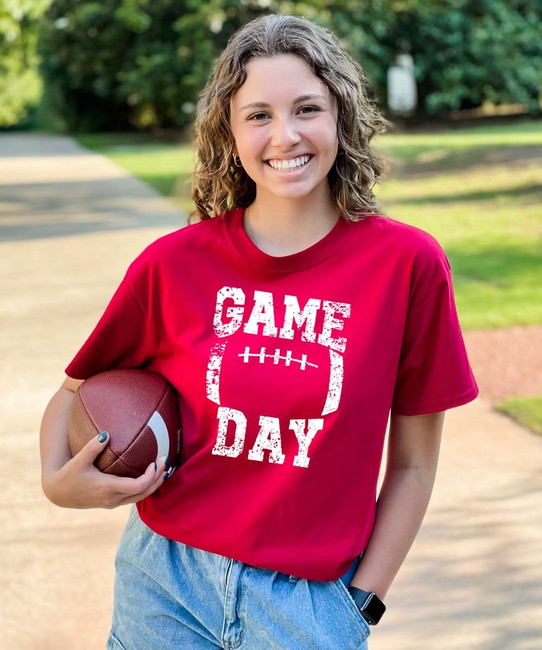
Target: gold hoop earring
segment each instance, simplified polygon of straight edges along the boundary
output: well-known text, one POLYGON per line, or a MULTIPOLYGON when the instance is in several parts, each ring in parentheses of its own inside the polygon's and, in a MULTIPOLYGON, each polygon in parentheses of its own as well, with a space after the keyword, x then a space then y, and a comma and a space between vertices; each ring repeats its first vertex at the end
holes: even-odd
POLYGON ((237 155, 234 154, 233 157, 233 161, 235 166, 241 168, 242 166, 240 159, 237 155), (240 162, 237 162, 238 161, 240 162))

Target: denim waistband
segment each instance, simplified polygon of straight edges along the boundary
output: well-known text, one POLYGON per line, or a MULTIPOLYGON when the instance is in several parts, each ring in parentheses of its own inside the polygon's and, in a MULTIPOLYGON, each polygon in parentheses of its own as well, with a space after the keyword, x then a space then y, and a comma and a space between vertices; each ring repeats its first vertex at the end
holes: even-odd
MULTIPOLYGON (((349 568, 340 578, 347 587, 349 585, 356 571, 360 561, 362 553, 355 558, 354 559, 349 568)), ((292 575, 288 575, 288 581, 294 583, 300 580, 299 576, 292 575)))

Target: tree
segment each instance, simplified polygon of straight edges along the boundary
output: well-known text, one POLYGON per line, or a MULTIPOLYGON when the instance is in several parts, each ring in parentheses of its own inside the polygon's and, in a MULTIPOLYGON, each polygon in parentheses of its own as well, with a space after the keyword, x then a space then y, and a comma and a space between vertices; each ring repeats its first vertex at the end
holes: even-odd
POLYGON ((51 0, 1 0, 0 5, 0 98, 0 127, 9 127, 20 123, 27 115, 30 109, 38 104, 41 93, 41 81, 37 71, 38 63, 36 48, 38 22, 51 0))
POLYGON ((446 115, 450 110, 481 105, 486 100, 496 104, 510 102, 525 104, 533 115, 540 112, 540 95, 542 84, 542 0, 371 0, 348 0, 331 5, 331 25, 347 40, 354 55, 365 68, 379 89, 381 97, 385 97, 386 72, 398 53, 407 52, 413 55, 420 102, 420 112, 430 115, 446 115))
POLYGON ((70 129, 86 130, 154 127, 182 127, 192 122, 197 98, 220 52, 233 32, 251 19, 267 13, 300 14, 335 31, 342 45, 359 61, 374 85, 376 96, 384 103, 386 96, 386 75, 397 54, 407 51, 413 55, 422 115, 446 116, 451 109, 479 106, 483 101, 524 103, 532 113, 538 112, 542 65, 542 0, 338 0, 324 4, 324 0, 206 0, 55 0, 43 18, 40 39, 43 73, 47 87, 70 129))
POLYGON ((197 97, 209 74, 215 59, 225 46, 232 33, 249 20, 265 13, 298 13, 316 18, 321 1, 303 2, 248 0, 131 0, 85 0, 75 3, 71 0, 55 0, 44 18, 40 35, 40 50, 43 59, 42 70, 57 107, 71 129, 84 130, 158 126, 163 127, 182 127, 193 121, 197 97))

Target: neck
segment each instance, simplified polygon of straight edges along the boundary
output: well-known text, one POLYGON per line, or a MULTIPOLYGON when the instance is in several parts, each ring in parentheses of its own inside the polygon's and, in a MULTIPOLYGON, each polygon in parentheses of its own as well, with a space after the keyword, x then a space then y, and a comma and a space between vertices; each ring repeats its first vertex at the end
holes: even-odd
POLYGON ((268 254, 278 256, 293 254, 309 247, 327 235, 336 224, 340 215, 336 209, 329 200, 318 203, 313 202, 309 205, 304 205, 300 202, 276 202, 263 204, 256 199, 244 212, 244 227, 248 236, 259 249, 268 254))

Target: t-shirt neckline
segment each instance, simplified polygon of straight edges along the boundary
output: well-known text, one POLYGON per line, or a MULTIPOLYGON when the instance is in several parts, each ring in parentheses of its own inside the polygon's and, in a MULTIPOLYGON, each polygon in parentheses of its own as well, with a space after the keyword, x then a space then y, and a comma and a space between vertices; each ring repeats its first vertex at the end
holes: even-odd
POLYGON ((252 241, 244 229, 243 220, 245 208, 241 207, 224 214, 227 233, 233 245, 245 260, 263 270, 281 272, 298 270, 315 264, 333 253, 347 238, 351 231, 349 222, 341 216, 333 227, 325 236, 309 247, 295 253, 284 256, 272 256, 259 249, 252 241))

